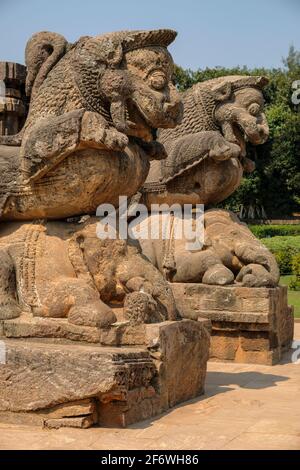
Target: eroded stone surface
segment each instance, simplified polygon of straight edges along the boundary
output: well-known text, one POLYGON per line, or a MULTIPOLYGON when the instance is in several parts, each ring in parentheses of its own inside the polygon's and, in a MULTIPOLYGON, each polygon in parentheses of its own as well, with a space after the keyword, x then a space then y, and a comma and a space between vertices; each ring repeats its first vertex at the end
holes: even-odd
POLYGON ((44 341, 36 339, 29 340, 3 339, 6 350, 5 364, 0 364, 0 409, 3 418, 8 411, 7 420, 12 420, 14 412, 17 420, 33 422, 35 417, 49 427, 56 427, 69 425, 84 427, 96 420, 103 425, 116 425, 123 426, 155 415, 179 403, 203 393, 209 344, 209 333, 204 322, 196 322, 189 320, 178 322, 165 322, 148 326, 147 335, 147 345, 137 347, 121 348, 73 343, 44 341))
MULTIPOLYGON (((138 350, 117 350, 95 346, 55 344, 33 341, 28 342, 8 339, 5 343, 6 349, 6 364, 1 366, 1 410, 6 409, 12 411, 28 411, 51 407, 61 403, 112 392, 115 386, 120 387, 130 381, 130 373, 134 374, 133 370, 135 365, 141 372, 145 371, 145 383, 147 384, 154 374, 154 369, 148 354, 144 351, 138 350)), ((143 382, 143 377, 137 378, 143 382)))
POLYGON ((131 245, 125 240, 103 240, 97 236, 97 219, 90 218, 83 224, 53 221, 36 223, 8 223, 1 225, 0 256, 2 263, 0 270, 0 320, 4 321, 4 335, 11 336, 63 337, 80 341, 97 341, 98 337, 97 328, 105 328, 116 322, 117 318, 113 310, 113 306, 120 307, 124 306, 131 325, 140 322, 150 323, 178 317, 172 291, 164 277, 148 260, 143 257, 138 246, 131 245), (129 300, 135 296, 147 298, 147 302, 140 304, 129 300), (129 305, 132 313, 128 316, 129 305), (58 324, 49 320, 56 319, 58 324), (142 287, 145 293, 139 293, 142 287), (139 278, 139 283, 133 282, 139 278))
POLYGON ((185 317, 197 320, 198 316, 202 316, 211 320, 212 328, 210 350, 210 359, 215 360, 224 360, 273 365, 281 359, 283 352, 290 347, 293 337, 294 320, 292 308, 287 305, 287 288, 282 286, 273 289, 263 288, 254 288, 223 286, 208 286, 201 284, 179 284, 172 284, 173 291, 179 311, 185 317))
POLYGON ((180 283, 199 283, 218 286, 238 284, 245 287, 274 287, 278 285, 279 277, 279 270, 274 256, 251 232, 245 224, 240 221, 236 215, 231 212, 218 209, 207 210, 204 214, 201 222, 201 212, 195 219, 195 214, 189 213, 185 206, 184 211, 178 210, 178 206, 173 205, 174 215, 167 212, 161 213, 152 213, 141 222, 137 223, 137 229, 143 233, 159 233, 158 237, 151 239, 151 237, 139 240, 143 254, 152 262, 169 281, 180 283))
MULTIPOLYGON (((157 417, 130 426, 126 429, 95 427, 85 430, 76 429, 44 430, 36 426, 27 426, 0 422, 0 448, 8 450, 16 449, 33 450, 75 450, 82 449, 127 451, 128 449, 161 451, 165 453, 166 449, 187 450, 222 450, 226 449, 237 450, 280 450, 300 450, 300 380, 299 367, 290 361, 294 349, 286 353, 280 364, 273 366, 240 364, 229 362, 208 362, 208 370, 204 395, 157 417)), ((295 341, 300 340, 300 323, 295 323, 295 341)))
MULTIPOLYGON (((151 145, 153 139, 152 130, 158 127, 174 127, 182 118, 182 106, 177 91, 172 83, 173 61, 166 47, 177 37, 173 30, 154 30, 150 31, 129 31, 113 33, 95 37, 82 37, 74 44, 69 44, 62 36, 55 33, 40 32, 32 36, 26 45, 26 91, 30 101, 30 108, 25 125, 21 133, 15 136, 0 137, 0 145, 15 144, 15 165, 1 182, 7 198, 1 201, 2 216, 10 220, 25 220, 44 217, 60 218, 95 212, 100 203, 118 203, 118 196, 133 195, 145 181, 149 168, 149 159, 166 157, 162 145, 155 143, 151 145), (156 80, 158 85, 152 86, 156 80), (164 99, 168 94, 168 102, 164 99)), ((5 154, 7 150, 4 146, 0 152, 5 154)))
MULTIPOLYGON (((176 38, 176 32, 165 29, 146 31, 125 31, 94 37, 84 36, 72 45, 57 33, 43 32, 34 34, 27 43, 25 54, 27 70, 25 87, 30 106, 26 122, 18 134, 0 136, 0 219, 7 221, 0 230, 0 320, 17 319, 23 310, 31 312, 34 317, 67 318, 71 324, 84 327, 106 327, 117 320, 107 302, 124 303, 128 294, 127 304, 135 295, 136 289, 126 285, 134 276, 134 272, 148 284, 150 304, 157 305, 150 315, 140 311, 145 321, 158 321, 154 313, 159 312, 159 320, 176 319, 173 295, 161 275, 140 256, 140 252, 123 240, 100 241, 96 233, 96 225, 71 227, 67 222, 48 224, 42 219, 65 219, 94 213, 101 203, 119 204, 119 196, 131 196, 143 185, 148 173, 150 160, 166 157, 163 145, 154 141, 153 132, 157 127, 174 127, 182 117, 182 106, 178 92, 172 82, 173 61, 166 47, 176 38)), ((17 76, 20 66, 9 67, 2 65, 1 72, 4 79, 11 75, 17 76)), ((137 318, 135 310, 142 307, 131 302, 132 318, 137 318)), ((59 336, 58 328, 53 328, 53 336, 59 336)), ((63 328, 60 335, 66 335, 63 328)))
MULTIPOLYGON (((243 172, 249 170, 250 162, 246 157, 245 141, 249 140, 253 145, 263 144, 267 139, 269 134, 268 124, 263 109, 264 103, 262 91, 268 81, 265 77, 253 76, 228 76, 205 81, 196 84, 181 94, 184 106, 184 114, 182 122, 174 129, 160 131, 159 139, 164 145, 168 155, 167 159, 163 162, 153 164, 153 168, 148 177, 145 189, 149 189, 149 200, 153 198, 171 202, 199 204, 215 204, 225 199, 239 186, 243 172), (165 192, 151 195, 151 183, 158 183, 160 179, 166 185, 165 192)), ((252 171, 254 166, 252 161, 252 171)))

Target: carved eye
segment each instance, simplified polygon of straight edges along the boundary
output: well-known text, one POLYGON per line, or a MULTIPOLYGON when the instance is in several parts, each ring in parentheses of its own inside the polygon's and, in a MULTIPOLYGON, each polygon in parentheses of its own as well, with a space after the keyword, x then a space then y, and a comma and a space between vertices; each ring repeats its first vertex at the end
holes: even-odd
POLYGON ((248 108, 249 113, 253 116, 257 116, 260 112, 261 111, 260 106, 258 103, 252 103, 248 108))
POLYGON ((167 84, 167 79, 165 75, 161 72, 154 72, 150 77, 150 84, 154 89, 158 90, 162 90, 167 84))

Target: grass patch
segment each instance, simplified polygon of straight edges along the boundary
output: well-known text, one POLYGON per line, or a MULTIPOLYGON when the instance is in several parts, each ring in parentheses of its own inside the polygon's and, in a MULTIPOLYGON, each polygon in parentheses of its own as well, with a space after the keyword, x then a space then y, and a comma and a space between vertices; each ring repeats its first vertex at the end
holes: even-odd
MULTIPOLYGON (((294 314, 296 318, 300 318, 300 291, 293 291, 289 289, 288 290, 288 301, 289 305, 293 305, 294 307, 294 314)), ((290 281, 293 277, 294 276, 288 275, 286 276, 281 276, 280 280, 280 284, 283 285, 288 286, 290 281)))

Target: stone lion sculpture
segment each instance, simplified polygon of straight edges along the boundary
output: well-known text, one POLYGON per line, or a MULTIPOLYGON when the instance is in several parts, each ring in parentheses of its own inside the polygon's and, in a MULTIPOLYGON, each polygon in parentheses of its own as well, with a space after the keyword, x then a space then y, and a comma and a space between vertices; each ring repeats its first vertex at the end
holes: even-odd
POLYGON ((30 99, 29 113, 22 131, 17 135, 0 137, 0 164, 1 168, 0 195, 1 221, 0 250, 0 320, 15 318, 25 311, 40 317, 67 318, 72 324, 105 327, 116 321, 116 317, 108 303, 125 304, 125 316, 147 322, 176 317, 174 302, 170 289, 160 273, 140 253, 138 249, 121 240, 99 240, 96 235, 96 222, 91 219, 83 224, 54 221, 84 214, 93 214, 101 203, 117 204, 119 195, 131 196, 143 185, 149 170, 149 160, 166 157, 163 145, 153 140, 153 129, 177 126, 182 116, 182 105, 179 95, 172 83, 173 62, 167 48, 177 34, 170 30, 156 30, 113 33, 95 37, 82 37, 74 44, 70 44, 59 34, 44 32, 35 34, 29 41, 26 48, 26 60, 27 68, 26 91, 30 99))
MULTIPOLYGON (((168 155, 166 160, 152 162, 150 171, 142 192, 142 199, 149 208, 153 204, 204 204, 209 207, 225 199, 236 190, 241 181, 244 171, 248 172, 254 170, 254 163, 246 157, 246 140, 255 145, 263 144, 268 138, 269 130, 264 111, 264 101, 262 91, 267 82, 266 77, 244 76, 228 76, 196 84, 182 95, 184 106, 184 116, 182 122, 174 129, 162 129, 159 133, 159 141, 163 143, 168 155)), ((197 251, 189 251, 185 248, 187 239, 173 240, 167 244, 161 240, 142 240, 141 245, 144 253, 172 282, 201 282, 209 284, 224 285, 238 282, 246 286, 276 286, 279 281, 279 271, 274 257, 251 233, 245 224, 241 223, 235 215, 227 211, 209 209, 204 218, 205 234, 204 247, 197 251)), ((151 219, 143 223, 151 224, 151 219)))
POLYGON ((198 83, 181 95, 184 106, 184 116, 181 123, 174 129, 165 130, 161 129, 159 133, 159 141, 164 144, 168 157, 164 162, 153 162, 144 187, 148 205, 154 197, 156 201, 212 205, 222 201, 235 191, 239 185, 244 171, 248 172, 254 170, 254 163, 246 157, 246 140, 255 145, 263 144, 268 138, 269 132, 267 120, 263 111, 264 105, 262 90, 268 81, 265 77, 243 76, 227 76, 198 83), (167 191, 160 190, 159 185, 167 191))
POLYGON ((131 195, 143 184, 149 169, 149 159, 165 157, 163 146, 153 141, 152 128, 176 126, 181 118, 182 106, 177 92, 171 81, 173 67, 171 57, 166 47, 175 37, 175 33, 169 30, 147 31, 113 33, 95 38, 85 37, 73 45, 68 44, 61 36, 53 33, 38 33, 29 40, 26 49, 26 60, 28 67, 26 89, 31 98, 29 113, 24 127, 19 135, 0 137, 0 145, 22 145, 18 147, 1 147, 1 164, 4 174, 1 179, 2 199, 2 219, 19 220, 39 217, 58 218, 94 212, 101 202, 116 204, 119 195, 131 195), (64 181, 64 191, 60 184, 64 181))

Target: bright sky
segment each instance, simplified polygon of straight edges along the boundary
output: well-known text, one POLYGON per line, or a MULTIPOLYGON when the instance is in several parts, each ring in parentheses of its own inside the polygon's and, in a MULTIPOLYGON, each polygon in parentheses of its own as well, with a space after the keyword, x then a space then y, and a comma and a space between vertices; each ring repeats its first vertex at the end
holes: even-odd
POLYGON ((125 29, 147 29, 167 27, 177 30, 179 34, 174 44, 170 49, 176 63, 186 68, 194 69, 217 65, 226 66, 240 65, 274 67, 281 66, 281 58, 286 56, 291 43, 300 51, 300 0, 0 0, 0 59, 24 63, 24 52, 26 41, 34 32, 46 30, 62 33, 71 43, 83 35, 93 35, 125 29))

